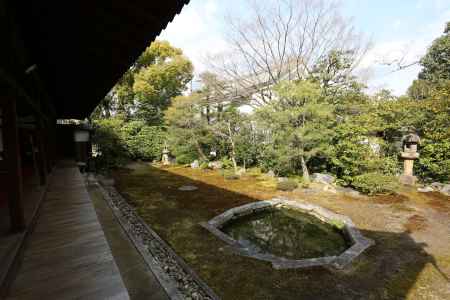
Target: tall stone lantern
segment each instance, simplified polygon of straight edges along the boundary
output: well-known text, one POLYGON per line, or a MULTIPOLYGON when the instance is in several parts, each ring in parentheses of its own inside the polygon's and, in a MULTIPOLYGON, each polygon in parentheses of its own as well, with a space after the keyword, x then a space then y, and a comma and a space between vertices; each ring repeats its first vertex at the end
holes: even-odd
POLYGON ((417 147, 420 142, 420 138, 415 132, 411 131, 402 138, 403 151, 401 152, 401 156, 404 161, 404 171, 400 178, 400 182, 406 185, 414 185, 418 178, 414 176, 413 172, 414 160, 419 159, 419 154, 417 151, 417 147))
POLYGON ((167 145, 165 145, 163 150, 162 153, 162 164, 166 166, 169 165, 170 165, 170 160, 169 156, 170 152, 167 147, 167 145))

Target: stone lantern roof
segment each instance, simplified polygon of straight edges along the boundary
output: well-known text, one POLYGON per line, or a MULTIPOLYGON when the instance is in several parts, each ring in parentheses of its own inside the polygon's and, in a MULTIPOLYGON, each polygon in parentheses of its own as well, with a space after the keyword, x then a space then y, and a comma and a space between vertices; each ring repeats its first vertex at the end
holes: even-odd
POLYGON ((404 143, 413 144, 420 144, 420 138, 417 134, 413 133, 409 133, 402 138, 402 142, 404 143))

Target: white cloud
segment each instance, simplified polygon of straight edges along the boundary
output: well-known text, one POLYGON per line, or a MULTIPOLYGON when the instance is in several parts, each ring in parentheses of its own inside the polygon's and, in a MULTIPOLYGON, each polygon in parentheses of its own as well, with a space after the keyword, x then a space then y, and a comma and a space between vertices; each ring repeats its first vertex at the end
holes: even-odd
MULTIPOLYGON (((419 8, 431 5, 435 11, 439 12, 438 17, 431 22, 414 30, 404 33, 405 28, 416 28, 402 19, 395 20, 391 25, 398 38, 390 40, 381 40, 375 41, 374 47, 369 51, 361 63, 358 73, 369 87, 369 91, 375 91, 381 87, 390 89, 397 95, 403 94, 421 69, 418 65, 398 72, 391 72, 395 67, 389 67, 381 65, 381 61, 392 61, 399 58, 404 57, 404 64, 418 60, 425 53, 427 48, 435 38, 441 35, 445 24, 450 18, 450 9, 448 9, 448 0, 418 0, 415 7, 419 8)), ((193 62, 196 75, 206 70, 204 59, 206 55, 219 53, 227 50, 227 44, 223 36, 222 28, 227 26, 224 19, 227 9, 235 9, 235 13, 246 13, 235 7, 239 1, 233 2, 226 2, 222 0, 192 0, 161 34, 158 38, 167 40, 173 45, 182 49, 185 54, 193 62)))
POLYGON ((185 6, 180 14, 174 18, 173 22, 169 24, 165 30, 160 34, 159 39, 167 40, 173 45, 182 49, 185 55, 193 62, 195 69, 195 73, 198 74, 205 70, 204 61, 206 54, 212 54, 220 52, 226 48, 226 44, 219 29, 223 18, 223 12, 219 11, 219 4, 218 0, 207 0, 198 2, 192 1, 190 5, 185 6))
MULTIPOLYGON (((417 78, 417 75, 421 68, 418 64, 399 71, 395 71, 398 67, 395 62, 401 59, 401 65, 404 66, 418 61, 426 52, 433 40, 442 34, 445 24, 450 18, 450 9, 441 13, 439 18, 432 22, 422 27, 416 32, 412 32, 407 36, 402 36, 394 40, 387 40, 376 43, 373 48, 369 51, 360 64, 360 70, 370 69, 371 76, 367 81, 369 92, 375 92, 381 88, 391 89, 397 95, 404 94, 413 80, 417 78), (387 67, 386 63, 393 63, 387 67)), ((435 5, 438 5, 439 1, 435 1, 435 5)))

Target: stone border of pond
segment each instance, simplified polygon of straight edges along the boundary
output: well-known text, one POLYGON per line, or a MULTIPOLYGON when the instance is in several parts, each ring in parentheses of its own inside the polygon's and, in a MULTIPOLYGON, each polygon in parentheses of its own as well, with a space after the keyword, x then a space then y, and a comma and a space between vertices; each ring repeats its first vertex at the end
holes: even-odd
POLYGON ((98 186, 101 193, 119 223, 143 259, 166 292, 167 296, 172 300, 182 300, 186 299, 199 300, 218 300, 220 299, 213 291, 187 264, 181 257, 177 255, 169 245, 137 214, 135 210, 114 187, 112 183, 100 179, 101 185, 95 177, 89 176, 88 181, 98 186))
POLYGON ((283 198, 272 198, 274 199, 250 203, 230 209, 208 221, 199 224, 228 245, 228 248, 236 254, 264 261, 270 262, 274 269, 285 269, 314 267, 323 266, 332 267, 336 269, 342 269, 351 263, 357 257, 368 248, 376 243, 372 240, 364 237, 354 224, 349 217, 335 213, 320 206, 304 202, 298 202, 283 198), (338 256, 328 256, 297 260, 284 258, 270 254, 265 254, 253 252, 225 233, 221 229, 225 224, 238 218, 265 210, 276 208, 288 208, 297 210, 312 215, 322 221, 338 227, 343 231, 352 243, 350 247, 338 256))

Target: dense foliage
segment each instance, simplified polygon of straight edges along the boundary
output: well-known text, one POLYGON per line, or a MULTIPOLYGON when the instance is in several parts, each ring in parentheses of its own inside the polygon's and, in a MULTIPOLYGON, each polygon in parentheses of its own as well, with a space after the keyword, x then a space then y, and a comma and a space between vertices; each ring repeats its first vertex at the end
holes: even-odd
POLYGON ((96 144, 101 152, 101 155, 96 163, 100 169, 108 169, 121 166, 129 160, 135 159, 139 159, 151 161, 156 159, 160 159, 166 134, 164 126, 154 126, 146 125, 145 122, 139 120, 126 122, 119 117, 106 119, 96 120, 94 124, 96 128, 93 142, 96 144))
MULTIPOLYGON (((270 87, 273 100, 264 105, 255 107, 249 112, 242 112, 242 104, 251 104, 251 92, 248 99, 231 95, 224 90, 227 84, 212 73, 202 74, 202 89, 189 95, 180 95, 192 75, 192 65, 182 54, 181 50, 172 47, 166 42, 153 43, 97 109, 95 122, 98 127, 96 138, 103 154, 101 161, 108 167, 123 163, 124 158, 152 160, 160 158, 163 147, 167 145, 178 163, 185 164, 198 160, 200 168, 208 168, 208 161, 221 161, 230 179, 236 177, 240 168, 257 167, 265 172, 271 171, 280 176, 295 176, 307 185, 310 172, 325 172, 335 175, 338 183, 355 188, 369 194, 393 192, 397 187, 395 176, 402 173, 402 162, 399 155, 402 150, 401 138, 409 130, 415 130, 421 138, 420 157, 415 164, 415 173, 423 181, 450 181, 450 63, 449 24, 444 35, 433 42, 428 52, 421 61, 423 69, 405 96, 397 97, 385 89, 372 96, 364 93, 364 86, 351 75, 352 54, 344 51, 332 51, 319 60, 308 76, 296 80, 282 81, 270 87)), ((279 183, 279 188, 292 188, 292 183, 279 183)))

